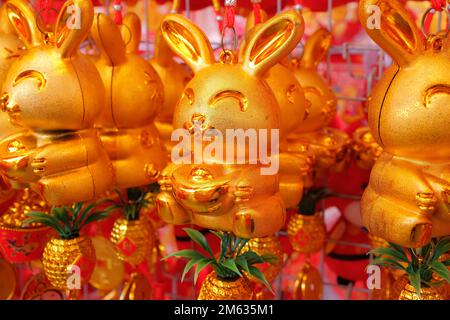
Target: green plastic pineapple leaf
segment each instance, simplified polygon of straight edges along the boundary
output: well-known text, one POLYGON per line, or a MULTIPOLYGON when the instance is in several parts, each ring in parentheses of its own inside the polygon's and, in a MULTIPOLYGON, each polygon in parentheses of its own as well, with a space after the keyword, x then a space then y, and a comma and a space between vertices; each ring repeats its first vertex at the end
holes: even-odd
POLYGON ((59 234, 62 239, 73 239, 79 237, 80 231, 83 227, 93 222, 98 221, 107 217, 109 209, 95 211, 94 209, 98 203, 92 203, 86 206, 83 202, 78 202, 71 206, 67 206, 53 207, 48 214, 41 212, 30 212, 25 215, 29 218, 24 221, 22 225, 25 226, 32 223, 39 223, 51 227, 59 234))
POLYGON ((415 249, 409 248, 405 248, 393 243, 389 243, 389 247, 385 248, 377 248, 370 251, 369 254, 373 254, 376 258, 371 261, 370 265, 377 265, 397 269, 401 269, 407 273, 410 283, 419 295, 422 287, 431 287, 440 285, 443 283, 450 283, 450 272, 447 267, 450 266, 450 260, 445 260, 441 261, 444 254, 450 251, 450 237, 445 237, 438 239, 432 239, 430 243, 423 247, 415 249), (442 278, 439 281, 435 280, 435 276, 442 278))
POLYGON ((271 287, 260 270, 253 265, 266 262, 271 263, 276 263, 277 258, 273 255, 268 255, 260 256, 252 251, 241 252, 249 240, 237 237, 229 233, 210 231, 221 240, 220 251, 218 255, 214 255, 208 241, 202 233, 196 230, 188 228, 184 228, 184 230, 192 240, 200 246, 207 254, 207 256, 195 250, 190 249, 177 251, 163 258, 163 260, 173 257, 177 257, 184 258, 188 260, 182 275, 182 282, 187 273, 195 267, 194 282, 196 282, 199 274, 203 269, 210 265, 212 266, 218 278, 227 281, 232 281, 244 276, 244 273, 252 276, 264 284, 269 290, 273 292, 271 287))

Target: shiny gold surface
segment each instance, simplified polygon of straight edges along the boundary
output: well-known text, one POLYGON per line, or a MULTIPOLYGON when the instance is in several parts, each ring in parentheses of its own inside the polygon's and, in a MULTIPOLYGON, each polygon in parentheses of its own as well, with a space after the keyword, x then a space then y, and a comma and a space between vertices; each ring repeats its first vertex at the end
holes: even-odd
POLYGON ((99 128, 101 137, 113 165, 115 182, 116 186, 120 188, 139 186, 155 182, 160 171, 164 168, 167 158, 166 152, 160 141, 158 133, 153 123, 163 101, 162 85, 159 77, 151 65, 138 55, 135 41, 141 35, 136 22, 140 19, 133 13, 128 13, 125 17, 122 30, 129 30, 131 34, 130 46, 135 44, 134 48, 127 47, 121 31, 111 18, 103 14, 99 13, 94 16, 94 21, 91 31, 92 36, 100 53, 100 58, 95 60, 96 66, 102 78, 105 88, 105 103, 101 117, 95 122, 99 128))
POLYGON ((294 250, 298 252, 307 254, 314 253, 321 250, 324 244, 326 236, 326 231, 324 219, 318 211, 315 215, 309 216, 298 214, 292 215, 288 225, 288 234, 289 240, 294 250))
POLYGON ((378 159, 382 152, 382 148, 378 144, 373 137, 371 132, 368 127, 363 127, 357 129, 353 134, 353 151, 355 155, 355 160, 358 166, 366 170, 370 170, 373 166, 376 160, 378 159))
POLYGON ((281 272, 284 262, 283 252, 279 238, 275 235, 261 238, 255 238, 251 239, 244 248, 243 251, 244 252, 248 250, 256 253, 261 256, 270 254, 275 256, 278 260, 273 264, 266 263, 262 266, 258 266, 264 275, 268 282, 272 282, 278 275, 281 272))
POLYGON ((450 235, 449 199, 448 195, 450 176, 449 156, 450 152, 449 110, 448 110, 450 78, 450 63, 448 51, 448 37, 444 34, 432 35, 427 40, 423 39, 421 32, 406 9, 399 2, 382 0, 360 1, 359 13, 361 22, 365 26, 370 13, 366 6, 377 5, 381 8, 381 29, 366 29, 369 36, 391 56, 396 63, 388 69, 373 91, 368 103, 370 129, 374 138, 384 151, 373 168, 369 185, 364 194, 361 203, 363 223, 371 233, 392 242, 409 247, 422 247, 433 237, 450 235))
POLYGON ((426 288, 422 287, 419 295, 413 286, 409 282, 404 276, 397 281, 402 285, 402 289, 399 295, 398 300, 446 300, 445 291, 445 286, 441 286, 433 287, 426 288))
POLYGON ((123 281, 125 274, 125 270, 124 263, 120 260, 118 258, 115 253, 115 247, 109 240, 101 236, 96 236, 91 239, 96 253, 96 265, 89 281, 90 284, 99 290, 107 292, 118 288, 123 281))
POLYGON ((296 128, 295 132, 289 134, 287 141, 287 147, 290 152, 301 150, 307 148, 314 154, 315 161, 314 166, 316 178, 321 178, 327 175, 330 171, 339 172, 343 170, 347 164, 349 160, 351 141, 347 134, 341 131, 327 127, 336 114, 337 98, 329 85, 321 76, 317 70, 317 66, 324 58, 330 49, 332 41, 332 36, 330 32, 325 29, 320 29, 308 38, 304 47, 303 55, 301 59, 293 59, 290 64, 291 68, 304 91, 305 97, 308 102, 304 121, 296 128))
MULTIPOLYGON (((30 130, 5 137, 0 143, 0 168, 9 178, 21 183, 29 184, 43 195, 45 200, 52 205, 69 204, 79 201, 91 199, 102 193, 111 185, 112 179, 111 164, 96 132, 92 127, 103 106, 103 85, 94 65, 76 51, 86 36, 92 23, 93 9, 91 1, 69 0, 62 10, 55 27, 55 39, 30 48, 14 62, 10 68, 3 86, 1 109, 9 114, 10 122, 30 130), (63 19, 65 8, 73 3, 80 8, 80 28, 68 28, 63 19)), ((28 37, 27 28, 16 28, 23 38, 28 37)))
MULTIPOLYGON (((184 59, 187 64, 194 70, 195 76, 187 85, 183 95, 175 109, 174 116, 174 127, 192 129, 194 120, 200 122, 202 131, 212 127, 226 136, 226 129, 279 129, 278 106, 274 96, 264 79, 265 74, 293 50, 299 39, 298 27, 302 24, 298 15, 292 12, 287 12, 267 21, 252 34, 242 55, 242 63, 234 63, 234 59, 225 59, 229 62, 215 63, 211 45, 202 31, 188 20, 178 15, 168 15, 163 21, 161 27, 162 34, 173 51, 184 59), (226 98, 210 100, 214 97, 230 91, 234 92, 226 98), (216 102, 210 105, 209 101, 216 102)), ((157 202, 158 211, 165 222, 178 224, 192 223, 209 228, 232 232, 239 236, 247 238, 268 236, 274 233, 283 225, 285 210, 279 194, 278 176, 260 175, 261 164, 236 165, 213 160, 214 165, 210 164, 169 166, 164 171, 159 181, 162 192, 158 195, 157 202), (190 181, 189 174, 196 166, 210 172, 213 178, 204 182, 190 181)), ((234 141, 234 149, 243 148, 234 141)), ((244 147, 245 154, 249 153, 249 148, 244 147)))
POLYGON ((293 296, 295 300, 321 300, 323 291, 323 287, 322 278, 318 270, 307 261, 297 276, 294 286, 293 296))
POLYGON ((175 144, 171 140, 171 135, 173 128, 172 122, 173 120, 173 115, 176 104, 181 97, 186 84, 191 80, 192 74, 189 68, 176 62, 174 59, 174 53, 170 48, 164 39, 159 28, 158 27, 155 37, 155 47, 154 56, 149 62, 156 71, 162 82, 164 93, 164 101, 156 120, 156 126, 167 149, 170 153, 171 147, 175 144))
POLYGON ((136 265, 142 262, 146 258, 150 256, 154 243, 154 233, 151 229, 151 224, 143 217, 137 220, 131 221, 121 218, 115 221, 111 234, 111 241, 116 247, 116 253, 118 258, 131 264, 136 265))
MULTIPOLYGON (((303 191, 305 179, 304 174, 307 170, 307 158, 304 153, 298 152, 289 152, 285 141, 289 134, 293 133, 302 123, 306 116, 306 109, 310 102, 305 100, 305 94, 302 87, 296 78, 292 70, 280 62, 270 69, 267 73, 264 78, 271 89, 278 103, 280 119, 280 138, 281 142, 280 151, 280 194, 287 208, 293 208, 300 202, 303 191)), ((252 10, 247 22, 246 29, 254 28, 248 31, 245 39, 240 48, 240 61, 244 53, 248 50, 247 44, 252 43, 252 38, 256 31, 261 25, 254 26, 254 13, 252 10)), ((302 15, 298 15, 300 24, 295 28, 298 33, 296 39, 299 43, 303 35, 305 26, 302 15)), ((267 19, 267 15, 262 11, 262 23, 267 19)))
POLYGON ((152 289, 146 278, 141 274, 137 273, 133 273, 130 280, 126 283, 122 291, 120 296, 120 300, 150 300, 152 293, 152 289))
POLYGON ((213 273, 208 274, 203 283, 197 300, 252 300, 254 295, 253 290, 253 286, 251 282, 245 277, 241 277, 234 281, 223 281, 217 278, 215 272, 211 272, 213 273))
POLYGON ((58 289, 64 290, 73 289, 68 287, 68 278, 73 273, 66 271, 73 266, 79 266, 81 273, 81 283, 88 281, 94 269, 96 257, 94 248, 90 239, 85 237, 79 237, 71 240, 57 239, 53 239, 48 242, 44 250, 42 261, 45 274, 51 285, 58 289))

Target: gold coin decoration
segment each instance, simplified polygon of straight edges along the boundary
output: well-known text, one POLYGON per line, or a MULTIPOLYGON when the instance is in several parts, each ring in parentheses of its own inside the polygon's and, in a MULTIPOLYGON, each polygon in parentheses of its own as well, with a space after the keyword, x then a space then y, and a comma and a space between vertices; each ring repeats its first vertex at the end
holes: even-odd
POLYGON ((92 286, 100 290, 108 292, 117 288, 122 282, 124 280, 125 270, 123 262, 116 257, 114 245, 109 240, 102 236, 96 236, 91 239, 95 249, 97 259, 95 268, 89 282, 92 286))

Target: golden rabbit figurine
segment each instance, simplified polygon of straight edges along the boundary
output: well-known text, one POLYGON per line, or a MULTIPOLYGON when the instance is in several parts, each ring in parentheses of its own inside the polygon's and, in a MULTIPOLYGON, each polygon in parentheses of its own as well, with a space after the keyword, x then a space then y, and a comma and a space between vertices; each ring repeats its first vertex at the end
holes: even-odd
POLYGON ((318 177, 324 177, 330 171, 341 171, 347 162, 350 149, 350 139, 347 134, 339 130, 327 127, 327 126, 333 118, 336 112, 337 99, 331 88, 319 74, 316 69, 318 65, 326 55, 331 45, 332 36, 330 32, 325 29, 319 29, 308 39, 304 47, 303 55, 301 59, 293 59, 291 65, 298 80, 304 89, 306 98, 311 104, 307 111, 307 117, 292 135, 288 136, 288 149, 291 151, 302 150, 308 147, 315 154, 315 172, 318 177))
POLYGON ((385 73, 368 100, 369 124, 373 137, 383 150, 372 171, 369 184, 363 195, 361 205, 362 221, 371 234, 406 247, 420 247, 429 242, 431 237, 450 235, 450 129, 450 39, 446 33, 428 36, 426 40, 405 8, 398 1, 376 0, 365 0, 360 2, 359 11, 360 20, 370 37, 396 61, 385 73), (372 13, 373 5, 377 5, 380 10, 381 28, 371 28, 369 19, 372 13))
MULTIPOLYGON (((1 109, 8 113, 11 123, 29 129, 26 131, 12 135, 0 141, 0 168, 10 179, 29 184, 43 195, 44 199, 51 205, 69 204, 94 198, 108 189, 112 183, 112 166, 93 125, 103 106, 104 88, 95 66, 78 52, 79 46, 88 33, 93 20, 93 7, 91 1, 73 0, 65 3, 58 18, 54 35, 48 35, 45 42, 28 50, 13 63, 4 82, 1 99, 1 109), (69 28, 64 19, 64 15, 70 5, 78 6, 80 15, 79 28, 69 28)), ((16 28, 23 38, 27 37, 26 28, 16 28)), ((16 15, 16 19, 25 19, 23 15, 16 15)))
POLYGON ((148 62, 137 54, 138 47, 140 40, 140 26, 139 19, 135 13, 129 13, 124 16, 123 23, 126 27, 121 30, 129 30, 131 34, 128 50, 119 28, 110 17, 98 12, 94 18, 91 34, 100 53, 100 57, 95 62, 105 86, 105 103, 103 111, 96 123, 99 129, 101 138, 111 160, 114 168, 116 186, 120 188, 126 188, 144 185, 155 182, 160 172, 167 163, 167 153, 160 141, 158 132, 153 122, 163 101, 163 95, 161 81, 155 71, 148 62))
MULTIPOLYGON (((194 71, 195 75, 187 85, 174 113, 174 128, 184 128, 195 141, 197 133, 217 132, 225 137, 227 129, 255 130, 260 133, 264 130, 272 131, 280 128, 278 116, 278 105, 272 91, 264 80, 266 72, 292 51, 301 36, 302 21, 298 16, 288 12, 269 20, 254 33, 242 57, 242 63, 236 63, 232 53, 223 50, 220 63, 215 62, 212 48, 204 33, 194 24, 181 15, 169 15, 162 20, 161 29, 163 35, 170 46, 194 71)), ((156 201, 159 214, 165 222, 178 224, 193 223, 206 228, 232 232, 238 236, 247 238, 270 236, 282 227, 285 219, 285 207, 279 194, 278 177, 276 172, 270 174, 262 171, 265 167, 258 156, 256 163, 250 161, 240 164, 234 159, 230 158, 227 150, 227 160, 205 157, 198 164, 171 164, 164 171, 160 179, 161 191, 156 201)), ((220 148, 227 148, 244 152, 248 156, 253 153, 246 143, 240 145, 236 139, 219 143, 220 148)), ((203 141, 203 145, 210 146, 207 142, 203 141)), ((177 152, 173 147, 172 155, 177 152)))
MULTIPOLYGON (((280 61, 265 74, 264 79, 272 90, 279 106, 280 122, 280 151, 279 158, 280 168, 279 173, 280 193, 287 208, 293 208, 297 206, 301 199, 304 187, 309 188, 312 183, 313 168, 312 167, 312 159, 314 155, 306 148, 303 150, 287 151, 287 137, 297 129, 302 123, 306 116, 306 108, 309 103, 305 98, 305 94, 302 87, 291 70, 280 61)), ((241 44, 240 51, 240 60, 247 49, 247 44, 251 43, 252 36, 260 25, 254 25, 254 11, 251 11, 248 18, 246 29, 248 30, 246 40, 241 44)), ((300 25, 296 28, 299 35, 299 43, 304 31, 304 21, 302 15, 299 15, 300 25)), ((267 16, 263 10, 261 10, 262 23, 266 20, 267 16)), ((298 14, 298 13, 292 10, 291 14, 298 14)))
POLYGON ((185 85, 189 82, 192 77, 192 73, 187 66, 181 65, 174 60, 174 54, 162 36, 160 28, 156 29, 154 57, 149 61, 158 74, 162 81, 164 92, 164 102, 155 122, 157 128, 165 145, 166 149, 170 152, 171 148, 175 143, 171 140, 171 136, 173 129, 173 114, 176 104, 182 95, 185 85))

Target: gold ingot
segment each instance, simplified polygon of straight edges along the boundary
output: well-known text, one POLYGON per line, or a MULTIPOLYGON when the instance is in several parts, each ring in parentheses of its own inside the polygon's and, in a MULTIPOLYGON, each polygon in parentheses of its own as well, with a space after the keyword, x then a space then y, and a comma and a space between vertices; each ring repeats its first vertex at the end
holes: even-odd
POLYGON ((173 129, 173 116, 175 107, 178 101, 181 97, 186 84, 192 79, 192 73, 187 66, 177 63, 174 59, 174 54, 162 36, 160 28, 156 29, 154 56, 149 62, 156 71, 162 82, 164 93, 164 102, 155 122, 157 128, 167 150, 170 154, 171 148, 175 143, 171 140, 171 136, 173 129))
POLYGON ((95 250, 90 239, 82 236, 72 239, 53 239, 48 242, 44 250, 42 261, 44 272, 51 285, 58 289, 65 290, 79 290, 82 288, 71 288, 72 284, 76 285, 77 279, 73 282, 69 281, 69 277, 73 277, 80 276, 80 284, 86 283, 89 279, 94 269, 96 259, 95 250), (79 274, 75 267, 79 268, 79 274))
POLYGON ((427 244, 431 238, 450 235, 450 221, 448 197, 446 195, 450 182, 450 134, 448 123, 450 112, 447 107, 450 99, 450 62, 448 58, 449 40, 446 34, 442 33, 431 35, 426 39, 404 6, 396 1, 378 0, 360 0, 359 17, 369 36, 392 57, 395 63, 388 69, 373 90, 367 106, 369 113, 369 124, 373 137, 383 151, 373 168, 369 184, 362 197, 361 210, 363 224, 372 234, 406 247, 421 247, 427 244), (380 10, 381 28, 369 28, 373 5, 377 5, 380 10))
POLYGON ((299 214, 292 215, 288 225, 288 234, 289 240, 294 250, 301 253, 310 254, 320 251, 323 247, 326 237, 325 221, 319 211, 315 214, 310 216, 299 214))
MULTIPOLYGON (((187 85, 174 111, 174 128, 184 128, 193 134, 196 124, 202 133, 213 128, 225 138, 227 129, 271 130, 280 128, 277 101, 264 79, 265 74, 292 51, 301 37, 300 28, 302 21, 296 13, 290 11, 270 19, 252 33, 242 57, 242 63, 236 63, 228 51, 222 57, 226 56, 222 62, 215 62, 213 50, 205 34, 189 20, 179 15, 169 15, 164 18, 161 25, 161 31, 167 43, 176 54, 183 58, 195 73, 194 77, 187 85)), ((160 180, 162 192, 158 195, 157 202, 158 211, 165 222, 178 224, 193 223, 206 228, 232 232, 239 236, 247 238, 270 236, 280 229, 285 218, 285 209, 279 194, 278 175, 261 175, 262 166, 259 157, 255 163, 236 164, 237 151, 231 161, 203 158, 203 163, 199 165, 169 165, 163 172, 160 180), (213 179, 204 181, 204 191, 201 182, 190 179, 191 170, 199 166, 213 173, 213 179), (193 202, 181 201, 188 195, 193 202), (213 160, 212 164, 204 164, 208 160, 213 160)), ((222 150, 232 147, 246 155, 247 159, 251 151, 247 144, 239 144, 236 140, 221 144, 222 150)), ((208 146, 208 142, 203 141, 204 145, 208 146)), ((270 145, 270 139, 266 142, 270 145)))
POLYGON ((202 284, 198 298, 198 300, 252 300, 254 296, 254 291, 252 282, 244 276, 240 277, 233 281, 222 280, 218 278, 215 272, 211 272, 211 273, 207 275, 203 283, 202 284))
MULTIPOLYGON (((8 177, 21 183, 29 184, 40 192, 48 203, 52 205, 71 204, 75 202, 89 200, 103 193, 112 183, 112 171, 111 164, 93 125, 103 108, 104 88, 95 66, 78 53, 78 48, 88 33, 93 20, 93 7, 91 1, 73 0, 65 3, 56 23, 54 34, 47 34, 44 42, 37 45, 36 42, 30 41, 28 50, 11 65, 3 85, 2 108, 8 115, 11 123, 29 129, 3 139, 0 143, 0 167, 8 177), (72 5, 80 9, 80 28, 69 28, 65 20, 66 9, 72 5)), ((10 19, 17 19, 16 24, 28 25, 26 14, 17 6, 17 14, 9 15, 10 19)), ((28 28, 21 27, 16 30, 24 40, 30 37, 28 28)))
POLYGON ((290 134, 287 140, 289 151, 293 152, 305 145, 315 154, 315 168, 316 174, 319 178, 327 175, 329 171, 340 172, 345 168, 349 160, 351 141, 347 134, 339 130, 327 127, 336 114, 337 98, 332 90, 325 80, 321 77, 317 71, 318 64, 323 60, 330 48, 332 43, 332 36, 330 32, 325 29, 319 29, 308 39, 304 47, 303 55, 301 59, 293 59, 291 62, 291 67, 298 81, 304 89, 306 100, 310 102, 306 110, 306 117, 302 124, 298 126, 294 133, 290 134))
POLYGON ((307 261, 297 276, 294 286, 293 298, 296 300, 322 300, 323 286, 322 278, 318 270, 307 261))
POLYGON ((153 122, 164 100, 161 81, 153 67, 138 54, 141 30, 139 17, 133 13, 127 13, 123 19, 122 31, 111 18, 103 14, 99 13, 95 15, 91 31, 92 36, 100 53, 99 57, 94 60, 105 87, 105 94, 103 110, 95 125, 99 127, 100 135, 114 168, 115 185, 119 188, 126 188, 144 185, 155 182, 158 175, 166 164, 167 154, 160 141, 158 132, 153 122))
POLYGON ((113 226, 111 234, 111 241, 116 247, 116 252, 117 256, 120 260, 125 261, 133 265, 137 265, 143 261, 148 257, 150 257, 154 244, 154 232, 151 228, 151 224, 143 216, 138 219, 133 221, 122 218, 117 219, 113 226))
MULTIPOLYGON (((306 116, 306 109, 310 102, 305 99, 304 90, 296 78, 292 70, 285 65, 284 60, 270 69, 265 76, 264 79, 272 90, 278 104, 280 117, 280 151, 279 158, 280 168, 279 172, 280 178, 280 193, 287 208, 292 208, 297 206, 301 199, 303 192, 305 180, 311 174, 308 167, 308 154, 297 150, 288 151, 286 141, 288 135, 292 133, 301 125, 306 116)), ((240 61, 242 59, 252 35, 261 25, 255 25, 253 10, 248 17, 246 28, 250 30, 246 34, 247 41, 244 41, 240 48, 240 61)), ((303 35, 305 26, 303 18, 299 13, 300 24, 297 28, 301 38, 303 35)), ((267 14, 261 9, 261 22, 267 21, 267 14)))
POLYGON ((250 240, 244 248, 242 252, 248 251, 252 251, 261 256, 270 254, 276 256, 277 260, 274 264, 270 264, 266 263, 268 266, 260 266, 260 268, 267 281, 270 283, 276 278, 281 271, 284 263, 283 256, 283 251, 278 236, 272 234, 272 236, 260 238, 254 238, 250 240))

